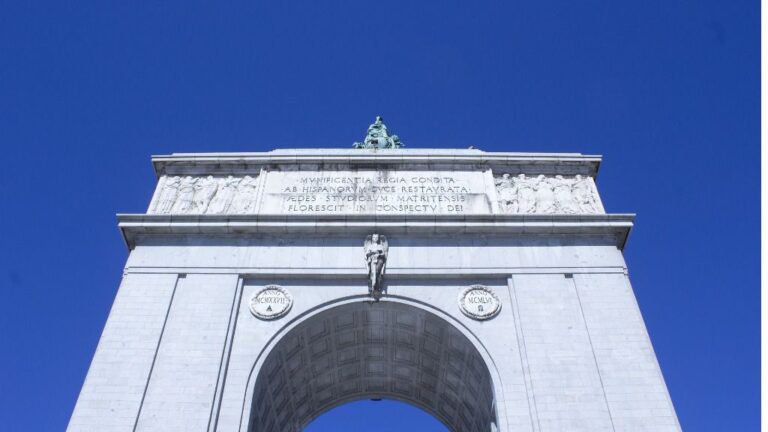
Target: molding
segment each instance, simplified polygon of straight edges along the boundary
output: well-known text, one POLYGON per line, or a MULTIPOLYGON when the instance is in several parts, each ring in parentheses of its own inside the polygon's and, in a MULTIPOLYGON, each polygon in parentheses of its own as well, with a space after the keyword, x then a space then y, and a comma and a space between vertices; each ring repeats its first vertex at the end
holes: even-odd
POLYGON ((296 150, 277 150, 270 152, 238 153, 183 153, 153 156, 152 161, 157 177, 167 174, 219 174, 254 173, 265 167, 306 165, 310 167, 314 165, 324 166, 333 165, 355 166, 356 168, 377 169, 394 165, 405 167, 413 165, 416 170, 419 165, 433 167, 443 165, 453 167, 464 165, 475 167, 491 167, 497 170, 515 172, 526 172, 540 174, 581 174, 596 177, 602 159, 601 155, 584 155, 577 153, 537 153, 485 152, 478 150, 410 149, 371 150, 349 149, 298 149, 296 150))
POLYGON ((596 236, 610 236, 618 248, 624 248, 634 221, 634 214, 556 215, 354 215, 275 215, 267 214, 245 215, 173 215, 117 214, 118 226, 129 249, 135 247, 137 237, 161 235, 198 235, 237 236, 258 234, 277 235, 332 235, 369 234, 373 230, 385 235, 397 234, 446 235, 469 234, 525 235, 561 235, 581 237, 596 236))
MULTIPOLYGON (((125 274, 239 274, 243 279, 264 278, 302 280, 307 279, 357 279, 363 287, 367 273, 363 265, 354 268, 348 267, 318 268, 314 267, 167 267, 163 266, 153 267, 142 266, 126 267, 125 274)), ((625 274, 626 267, 511 267, 507 268, 493 267, 477 267, 460 269, 454 268, 441 268, 437 267, 428 269, 422 268, 387 268, 387 280, 398 281, 417 279, 435 280, 440 279, 477 278, 492 279, 496 278, 507 279, 512 275, 529 274, 625 274)))

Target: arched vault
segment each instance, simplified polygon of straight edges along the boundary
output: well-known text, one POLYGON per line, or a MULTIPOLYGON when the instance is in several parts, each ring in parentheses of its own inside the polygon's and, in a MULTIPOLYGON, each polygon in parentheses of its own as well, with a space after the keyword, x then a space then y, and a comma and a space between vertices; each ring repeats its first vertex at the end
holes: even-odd
POLYGON ((261 367, 254 389, 249 432, 300 431, 317 416, 341 404, 354 400, 373 398, 395 399, 416 405, 438 418, 451 430, 465 432, 492 430, 496 423, 492 381, 488 370, 480 354, 467 337, 447 321, 425 310, 406 304, 382 301, 351 303, 329 309, 306 320, 283 336, 271 351, 261 367))

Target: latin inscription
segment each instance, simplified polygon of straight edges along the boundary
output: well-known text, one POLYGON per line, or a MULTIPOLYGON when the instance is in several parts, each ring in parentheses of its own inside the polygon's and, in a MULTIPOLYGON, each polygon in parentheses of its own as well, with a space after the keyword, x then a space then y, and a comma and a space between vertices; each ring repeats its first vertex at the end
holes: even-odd
POLYGON ((267 320, 276 319, 286 314, 291 307, 293 301, 291 295, 284 289, 277 285, 269 285, 253 294, 250 303, 250 310, 256 317, 267 320))
POLYGON ((462 312, 473 319, 482 320, 490 319, 500 312, 501 304, 498 298, 490 288, 480 285, 473 285, 462 292, 459 297, 459 305, 462 312))
POLYGON ((364 171, 343 173, 303 172, 269 173, 265 197, 266 213, 279 206, 280 213, 297 214, 344 214, 348 213, 369 214, 451 214, 486 213, 490 211, 481 173, 401 172, 364 171))

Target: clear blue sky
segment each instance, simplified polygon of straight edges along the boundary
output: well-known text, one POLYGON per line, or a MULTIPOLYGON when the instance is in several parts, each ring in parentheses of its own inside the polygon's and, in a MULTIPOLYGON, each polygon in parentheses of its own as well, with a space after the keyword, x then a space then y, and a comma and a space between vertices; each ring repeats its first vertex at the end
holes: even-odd
MULTIPOLYGON (((637 222, 626 251, 632 281, 683 428, 688 431, 758 431, 759 423, 759 1, 691 0, 597 1, 354 1, 144 2, 3 2, 0 6, 0 243, 0 424, 9 431, 53 431, 65 428, 118 286, 127 252, 116 228, 115 212, 144 212, 154 184, 149 155, 174 152, 259 151, 282 147, 349 147, 379 113, 410 148, 475 146, 488 151, 578 152, 605 155, 598 182, 608 212, 637 212, 637 222)), ((340 418, 407 431, 400 423, 421 415, 416 410, 362 403, 318 421, 318 430, 341 430, 340 418)))

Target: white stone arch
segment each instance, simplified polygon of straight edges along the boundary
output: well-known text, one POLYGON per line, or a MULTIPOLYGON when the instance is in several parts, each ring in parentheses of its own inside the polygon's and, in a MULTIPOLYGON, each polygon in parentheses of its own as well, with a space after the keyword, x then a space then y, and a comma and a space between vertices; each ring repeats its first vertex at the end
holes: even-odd
MULTIPOLYGON (((501 377, 493 359, 483 343, 473 332, 451 314, 433 306, 411 298, 391 295, 380 300, 379 304, 397 304, 414 308, 437 318, 447 326, 464 336, 480 359, 489 376, 489 383, 492 396, 494 424, 488 426, 488 430, 507 430, 506 408, 501 377)), ((370 297, 362 295, 337 298, 332 301, 320 304, 291 319, 278 331, 272 336, 267 344, 258 354, 249 373, 248 381, 243 399, 239 432, 251 432, 250 425, 257 382, 260 376, 261 369, 279 344, 294 330, 329 311, 349 305, 372 303, 370 297)), ((386 395, 385 398, 398 400, 419 407, 445 424, 450 429, 455 429, 455 425, 449 424, 432 407, 424 405, 417 400, 386 395)), ((336 399, 333 404, 313 414, 312 419, 316 418, 326 412, 345 403, 367 398, 371 396, 345 398, 336 399)))

